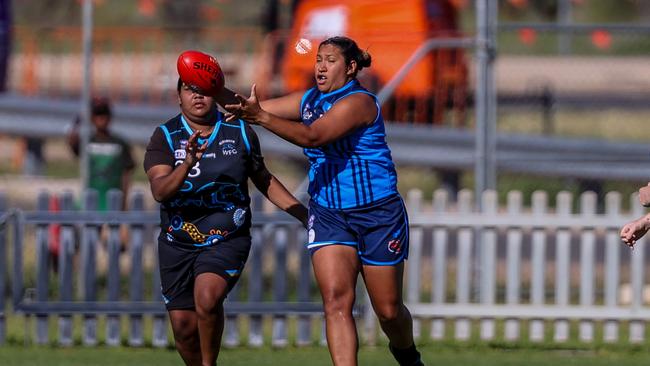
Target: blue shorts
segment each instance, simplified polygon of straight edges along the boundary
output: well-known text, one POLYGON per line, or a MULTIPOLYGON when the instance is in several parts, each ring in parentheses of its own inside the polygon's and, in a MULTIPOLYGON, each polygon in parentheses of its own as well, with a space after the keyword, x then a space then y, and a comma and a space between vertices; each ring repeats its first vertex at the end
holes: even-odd
POLYGON ((361 260, 364 265, 395 265, 404 261, 408 255, 408 216, 402 198, 397 194, 378 201, 368 206, 350 209, 330 209, 319 205, 313 201, 309 202, 308 242, 307 247, 312 256, 320 248, 330 245, 346 245, 355 247, 361 260))

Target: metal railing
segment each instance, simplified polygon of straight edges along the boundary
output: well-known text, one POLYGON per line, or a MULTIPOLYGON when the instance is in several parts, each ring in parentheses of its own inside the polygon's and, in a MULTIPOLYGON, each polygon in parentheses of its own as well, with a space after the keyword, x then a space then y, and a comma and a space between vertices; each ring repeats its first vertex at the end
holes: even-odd
MULTIPOLYGON (((499 171, 563 177, 609 180, 625 180, 645 182, 650 174, 650 157, 647 144, 637 143, 610 142, 597 139, 573 138, 501 133, 497 135, 497 164, 499 171)), ((473 131, 441 127, 414 126, 395 123, 387 123, 387 138, 396 164, 422 166, 460 170, 472 170, 475 159, 474 143, 475 139, 473 131)), ((11 135, 39 138, 62 138, 78 110, 78 102, 25 98, 13 95, 0 95, 0 133, 11 135)), ((112 129, 132 143, 146 146, 152 133, 157 126, 178 113, 177 107, 147 107, 124 104, 115 104, 112 129)), ((304 159, 301 149, 282 140, 264 129, 256 128, 265 154, 304 159)))

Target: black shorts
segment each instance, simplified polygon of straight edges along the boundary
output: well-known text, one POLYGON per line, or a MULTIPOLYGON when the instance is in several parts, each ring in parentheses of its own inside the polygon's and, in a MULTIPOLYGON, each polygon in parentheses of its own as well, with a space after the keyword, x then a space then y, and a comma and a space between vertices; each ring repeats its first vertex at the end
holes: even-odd
POLYGON ((224 278, 228 285, 228 292, 233 288, 240 276, 248 257, 251 245, 251 235, 240 235, 211 246, 198 248, 186 244, 175 242, 170 242, 165 235, 160 235, 158 242, 158 251, 162 294, 167 310, 182 309, 195 309, 193 291, 195 278, 202 273, 214 273, 224 278))

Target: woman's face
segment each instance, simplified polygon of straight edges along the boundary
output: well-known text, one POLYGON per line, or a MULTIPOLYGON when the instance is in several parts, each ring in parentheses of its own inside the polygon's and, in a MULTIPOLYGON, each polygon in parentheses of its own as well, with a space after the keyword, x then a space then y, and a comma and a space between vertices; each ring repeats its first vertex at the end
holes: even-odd
POLYGON ((326 93, 336 90, 344 86, 352 77, 356 68, 356 62, 352 60, 349 65, 345 63, 345 58, 340 48, 332 44, 327 44, 320 47, 316 56, 315 71, 315 78, 319 91, 326 93))
POLYGON ((213 113, 216 109, 215 99, 213 97, 201 94, 189 86, 183 83, 179 93, 179 100, 181 111, 186 117, 195 122, 200 122, 210 120, 213 113))

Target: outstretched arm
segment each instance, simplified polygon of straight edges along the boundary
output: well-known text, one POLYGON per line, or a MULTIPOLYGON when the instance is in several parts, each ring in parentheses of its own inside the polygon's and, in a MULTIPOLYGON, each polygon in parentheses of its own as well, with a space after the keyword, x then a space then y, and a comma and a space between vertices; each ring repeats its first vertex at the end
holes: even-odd
POLYGON ((258 124, 286 140, 302 147, 319 147, 330 143, 342 137, 363 126, 371 124, 376 118, 378 110, 374 100, 366 94, 360 93, 351 95, 339 101, 326 113, 310 125, 299 124, 265 110, 259 102, 253 84, 249 98, 245 98, 237 94, 239 103, 226 105, 226 109, 233 114, 232 119, 240 118, 254 124, 258 124))
MULTIPOLYGON (((300 121, 301 114, 300 107, 300 103, 304 92, 298 92, 287 95, 258 102, 260 106, 266 111, 282 118, 296 122, 300 121)), ((223 88, 223 90, 215 97, 218 104, 226 110, 228 105, 238 105, 240 102, 235 92, 227 88, 223 88)), ((232 118, 240 118, 236 116, 232 118)))
POLYGON ((265 168, 263 168, 251 175, 251 179, 260 192, 278 207, 297 219, 306 227, 308 212, 307 208, 292 195, 280 181, 265 168))
POLYGON ((631 247, 650 230, 650 214, 647 214, 639 218, 626 224, 621 230, 620 235, 623 242, 627 245, 631 247))

